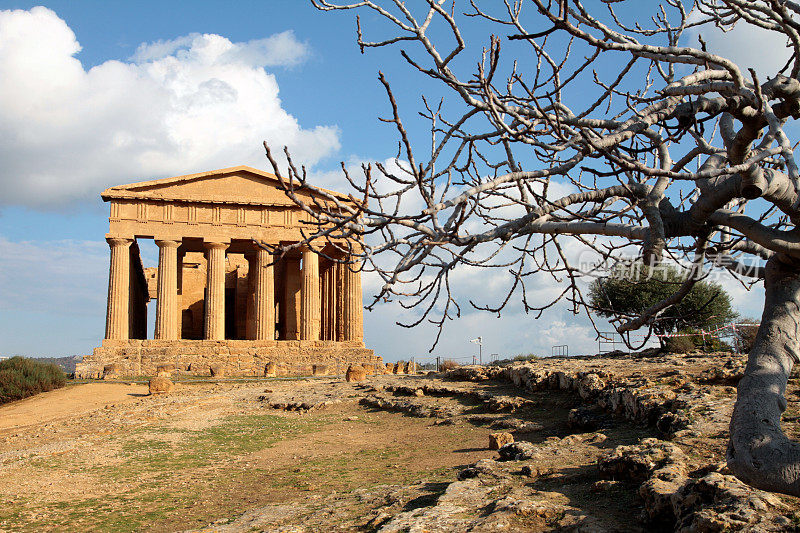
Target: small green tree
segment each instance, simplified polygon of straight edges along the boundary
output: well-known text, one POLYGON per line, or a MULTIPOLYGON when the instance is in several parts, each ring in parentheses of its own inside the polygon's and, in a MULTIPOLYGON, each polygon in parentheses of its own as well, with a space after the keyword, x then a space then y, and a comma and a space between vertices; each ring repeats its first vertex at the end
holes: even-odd
MULTIPOLYGON (((663 264, 652 267, 639 263, 632 265, 622 265, 615 268, 608 277, 594 279, 590 286, 590 303, 599 315, 609 318, 625 318, 639 315, 655 304, 664 300, 674 294, 686 278, 677 268, 663 264)), ((702 280, 694 284, 682 300, 675 305, 666 309, 654 318, 652 324, 654 332, 659 335, 675 332, 682 329, 708 329, 717 324, 730 322, 738 316, 731 306, 730 297, 719 284, 702 280)), ((663 337, 659 337, 664 346, 663 337)))

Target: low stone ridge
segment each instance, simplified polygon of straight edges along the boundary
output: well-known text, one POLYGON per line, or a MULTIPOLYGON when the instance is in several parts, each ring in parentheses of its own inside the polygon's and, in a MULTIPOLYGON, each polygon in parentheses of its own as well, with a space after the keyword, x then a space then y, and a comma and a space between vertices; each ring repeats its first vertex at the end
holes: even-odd
POLYGON ((401 412, 408 415, 421 418, 435 418, 446 419, 460 414, 464 410, 455 407, 435 406, 428 406, 408 400, 402 399, 398 399, 372 394, 361 399, 360 403, 365 406, 388 411, 401 412))
MULTIPOLYGON (((546 369, 542 363, 527 363, 503 368, 495 367, 460 367, 444 373, 444 379, 478 382, 493 379, 505 379, 522 388, 532 391, 552 389, 574 392, 590 405, 594 405, 611 413, 622 416, 630 420, 655 426, 665 438, 671 438, 678 434, 692 429, 692 420, 686 413, 686 408, 691 405, 697 406, 698 395, 691 386, 677 392, 670 388, 656 385, 646 378, 618 379, 610 372, 601 370, 583 371, 571 371, 546 369)), ((579 410, 572 415, 571 422, 574 427, 587 430, 595 429, 611 422, 585 410, 579 410)))

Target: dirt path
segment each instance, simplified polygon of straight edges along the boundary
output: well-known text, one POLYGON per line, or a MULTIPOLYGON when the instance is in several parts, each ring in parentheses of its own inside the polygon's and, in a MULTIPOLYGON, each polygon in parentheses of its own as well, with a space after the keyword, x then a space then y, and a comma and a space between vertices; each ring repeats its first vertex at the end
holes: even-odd
POLYGON ((81 415, 87 412, 113 404, 129 403, 148 394, 148 388, 144 385, 131 385, 119 383, 90 383, 79 385, 69 386, 37 395, 32 397, 0 406, 0 431, 34 425, 48 423, 81 415))

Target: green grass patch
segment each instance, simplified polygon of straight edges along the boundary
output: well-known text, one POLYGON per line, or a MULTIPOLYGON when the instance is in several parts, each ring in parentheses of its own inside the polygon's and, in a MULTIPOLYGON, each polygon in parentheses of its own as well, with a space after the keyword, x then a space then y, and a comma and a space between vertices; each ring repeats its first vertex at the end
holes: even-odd
POLYGON ((39 362, 34 359, 16 356, 0 362, 0 404, 22 399, 43 392, 49 391, 64 386, 68 379, 62 369, 55 364, 39 362))
POLYGON ((97 467, 96 474, 121 481, 136 478, 143 473, 154 474, 188 470, 219 462, 226 461, 271 447, 280 440, 296 437, 316 430, 333 420, 323 419, 307 419, 299 420, 272 414, 252 414, 226 417, 219 425, 198 430, 181 429, 165 427, 141 429, 135 432, 133 436, 122 440, 120 455, 124 460, 121 464, 97 467), (176 435, 180 438, 167 440, 158 437, 160 435, 176 435))

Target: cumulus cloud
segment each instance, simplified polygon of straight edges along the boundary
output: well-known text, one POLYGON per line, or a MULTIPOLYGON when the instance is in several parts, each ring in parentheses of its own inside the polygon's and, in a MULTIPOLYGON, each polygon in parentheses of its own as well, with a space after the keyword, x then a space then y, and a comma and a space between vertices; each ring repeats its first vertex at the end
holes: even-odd
MULTIPOLYGON (((710 25, 692 28, 685 33, 685 41, 679 44, 687 46, 699 47, 698 35, 702 36, 708 47, 708 51, 726 58, 736 63, 744 72, 747 77, 746 68, 754 68, 763 81, 768 77, 774 77, 786 63, 791 55, 791 50, 784 35, 743 22, 739 22, 734 28, 726 33, 710 25)), ((689 22, 698 22, 702 16, 695 11, 690 17, 689 22)))
POLYGON ((283 108, 276 79, 265 67, 290 67, 300 64, 308 54, 308 47, 289 32, 238 44, 215 34, 195 34, 141 45, 134 56, 126 61, 108 61, 87 70, 75 56, 82 49, 71 28, 51 10, 37 6, 29 11, 0 11, 0 133, 5 141, 0 146, 0 199, 1 203, 43 207, 62 205, 76 199, 89 197, 108 186, 124 182, 243 164, 265 166, 260 142, 266 140, 277 147, 287 145, 297 159, 310 166, 339 149, 339 131, 334 125, 304 128, 283 108))

